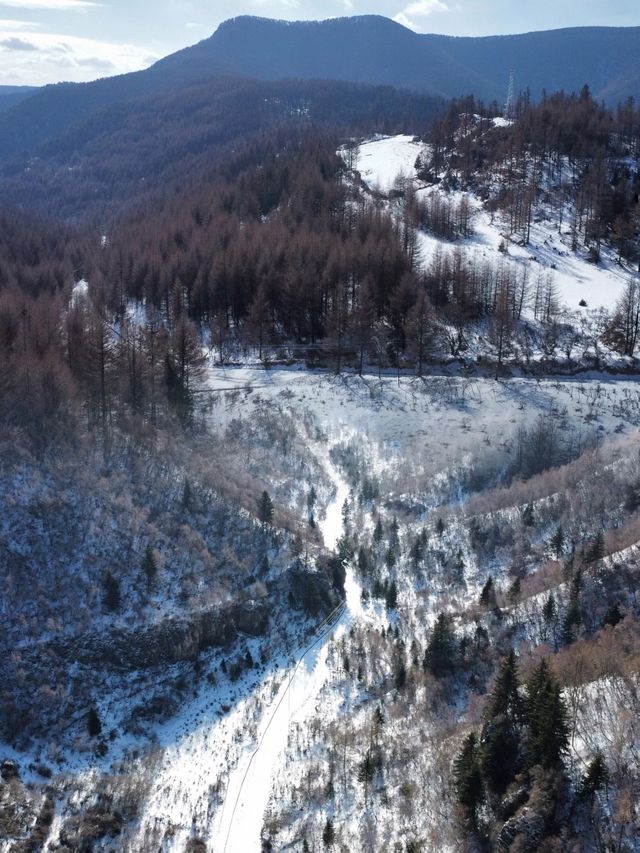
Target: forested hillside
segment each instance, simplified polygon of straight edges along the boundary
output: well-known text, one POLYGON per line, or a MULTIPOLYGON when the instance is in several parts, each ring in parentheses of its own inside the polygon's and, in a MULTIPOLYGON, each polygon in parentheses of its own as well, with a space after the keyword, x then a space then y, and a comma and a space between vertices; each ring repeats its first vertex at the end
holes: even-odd
POLYGON ((397 133, 425 127, 445 107, 439 99, 386 88, 327 82, 295 83, 260 83, 255 81, 225 78, 137 97, 131 91, 126 101, 98 110, 85 120, 74 110, 73 126, 24 155, 13 158, 0 167, 0 197, 4 203, 77 223, 93 222, 105 228, 134 201, 145 198, 145 208, 176 192, 183 196, 205 183, 212 184, 226 171, 228 179, 243 162, 260 162, 261 148, 270 132, 276 146, 286 144, 287 137, 306 127, 321 127, 342 135, 365 135, 373 131, 397 133))
POLYGON ((3 622, 0 661, 0 850, 253 851, 257 850, 632 851, 640 849, 638 555, 640 508, 638 350, 640 323, 640 111, 632 99, 608 108, 588 90, 519 98, 507 114, 470 96, 451 102, 386 88, 331 82, 259 82, 227 78, 105 107, 27 158, 3 164, 0 234, 0 580, 3 622))

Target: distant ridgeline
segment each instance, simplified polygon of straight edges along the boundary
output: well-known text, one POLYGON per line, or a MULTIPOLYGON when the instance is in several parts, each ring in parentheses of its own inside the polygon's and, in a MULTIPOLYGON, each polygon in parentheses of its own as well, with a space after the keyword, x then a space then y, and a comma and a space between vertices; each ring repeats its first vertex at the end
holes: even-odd
MULTIPOLYGON (((510 71, 514 73, 516 90, 528 90, 536 100, 545 91, 578 91, 587 83, 596 98, 612 103, 640 94, 640 71, 636 60, 640 47, 640 28, 576 28, 509 36, 466 38, 417 34, 384 17, 366 16, 311 23, 290 23, 243 16, 226 22, 208 39, 167 57, 144 71, 99 80, 88 84, 64 84, 44 87, 12 109, 0 122, 0 159, 32 150, 47 139, 51 139, 104 107, 156 92, 167 91, 220 76, 251 77, 264 80, 335 80, 400 87, 448 98, 471 94, 486 101, 505 102, 510 71)), ((13 93, 4 97, 23 98, 24 93, 13 93)), ((0 111, 4 99, 0 88, 0 111)))

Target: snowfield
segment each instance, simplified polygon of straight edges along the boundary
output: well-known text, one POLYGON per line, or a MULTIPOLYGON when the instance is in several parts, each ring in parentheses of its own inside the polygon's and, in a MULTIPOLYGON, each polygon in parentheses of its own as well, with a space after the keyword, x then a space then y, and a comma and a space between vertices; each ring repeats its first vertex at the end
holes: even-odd
POLYGON ((416 175, 415 166, 416 159, 424 149, 424 145, 415 141, 415 137, 404 135, 389 137, 380 137, 360 145, 357 167, 363 180, 369 189, 387 192, 391 189, 396 178, 400 175, 406 178, 414 179, 416 175))

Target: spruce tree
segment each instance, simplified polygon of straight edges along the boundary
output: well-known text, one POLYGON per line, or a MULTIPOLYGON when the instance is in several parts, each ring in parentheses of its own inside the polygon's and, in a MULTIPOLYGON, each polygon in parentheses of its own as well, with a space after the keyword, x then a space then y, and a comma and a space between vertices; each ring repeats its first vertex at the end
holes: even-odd
POLYGON ((104 589, 104 604, 106 609, 111 612, 119 611, 121 604, 120 584, 117 578, 113 575, 111 571, 107 571, 104 577, 103 583, 104 589))
POLYGON ((457 642, 449 618, 446 614, 441 613, 437 618, 426 648, 424 660, 424 668, 429 671, 437 678, 443 677, 451 673, 456 666, 457 654, 457 642))
POLYGON ((580 782, 578 790, 579 796, 583 799, 592 799, 598 791, 606 787, 609 780, 609 772, 602 752, 598 751, 589 765, 586 772, 580 782))
POLYGON ((554 535, 550 541, 550 546, 557 559, 561 557, 564 551, 565 543, 564 531, 561 525, 559 525, 554 535))
POLYGON ((593 563, 600 560, 604 557, 605 545, 603 531, 598 531, 586 555, 587 562, 593 563))
POLYGON ((148 545, 145 551, 145 554, 142 563, 142 568, 147 580, 147 585, 150 589, 156 578, 157 574, 157 565, 152 547, 148 545))
POLYGON ((413 565, 416 567, 419 565, 422 559, 424 551, 424 546, 423 541, 421 536, 417 536, 411 546, 410 551, 410 557, 413 565))
POLYGON ((396 609, 397 605, 398 597, 398 589, 396 581, 394 579, 388 586, 385 598, 386 598, 386 606, 387 610, 392 610, 396 609))
POLYGON ((513 581, 509 588, 508 592, 508 596, 511 603, 516 603, 520 595, 521 591, 521 582, 520 578, 516 577, 513 581))
POLYGON ((193 508, 193 494, 191 484, 188 478, 185 478, 183 486, 182 499, 182 506, 185 511, 188 512, 193 508))
POLYGON ((273 504, 268 492, 263 491, 258 500, 258 517, 261 523, 266 526, 272 523, 274 511, 273 504))
POLYGON ((624 617, 621 611, 618 603, 614 603, 609 607, 605 616, 604 623, 605 625, 613 627, 617 626, 623 619, 624 617))
POLYGON ((382 541, 384 532, 382 522, 379 516, 376 525, 374 529, 373 538, 374 543, 377 545, 382 541))
POLYGON ((487 705, 487 714, 490 719, 503 716, 514 724, 521 722, 523 714, 523 702, 520 692, 520 682, 517 661, 513 648, 502 662, 487 705))
POLYGON ((549 593, 549 594, 545 601, 542 612, 543 618, 547 625, 551 624, 555 616, 556 612, 556 606, 555 599, 553 593, 549 593))
POLYGON ((328 848, 334 844, 335 840, 335 832, 332 820, 328 817, 324 828, 322 837, 324 846, 328 848))
POLYGON ((486 722, 483 727, 480 750, 480 766, 490 792, 501 795, 515 776, 521 766, 520 732, 519 728, 505 716, 498 716, 486 722))
POLYGON ((486 607, 494 607, 496 603, 495 591, 493 577, 489 576, 482 589, 479 601, 480 605, 486 607))
POLYGON ((482 733, 480 753, 480 765, 488 786, 493 793, 501 794, 512 780, 519 768, 521 751, 520 747, 521 727, 524 714, 524 704, 520 692, 520 682, 516 655, 513 648, 502 662, 487 704, 486 713, 486 720, 482 733))
POLYGON ((577 628, 581 621, 581 615, 579 605, 576 599, 571 597, 562 625, 561 640, 563 645, 569 645, 575 640, 577 628))
POLYGON ((535 525, 535 520, 533 504, 529 503, 524 509, 522 513, 522 520, 525 526, 531 527, 535 525))
POLYGON ((90 738, 97 737, 101 734, 102 726, 97 710, 93 707, 91 707, 87 716, 87 727, 90 738))
POLYGON ((558 682, 549 668, 547 661, 543 659, 533 672, 526 686, 526 711, 529 737, 527 747, 529 766, 539 765, 548 769, 555 768, 561 765, 569 744, 569 728, 567 708, 558 682))
POLYGON ((461 751, 455 761, 453 770, 455 791, 458 802, 474 813, 483 798, 483 784, 478 755, 477 736, 472 732, 464 739, 461 751))

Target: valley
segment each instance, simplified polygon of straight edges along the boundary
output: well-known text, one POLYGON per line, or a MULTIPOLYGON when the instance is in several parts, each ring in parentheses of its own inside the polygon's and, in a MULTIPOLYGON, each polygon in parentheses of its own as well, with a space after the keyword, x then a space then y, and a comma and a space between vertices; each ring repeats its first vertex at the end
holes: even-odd
POLYGON ((136 73, 83 84, 0 91, 0 666, 0 853, 542 853, 640 853, 640 119, 632 57, 638 28, 587 28, 474 39, 423 35, 376 15, 301 24, 242 17, 224 23, 211 38, 136 73), (529 83, 498 104, 506 56, 529 83), (563 48, 576 58, 555 91, 545 89, 563 48))

